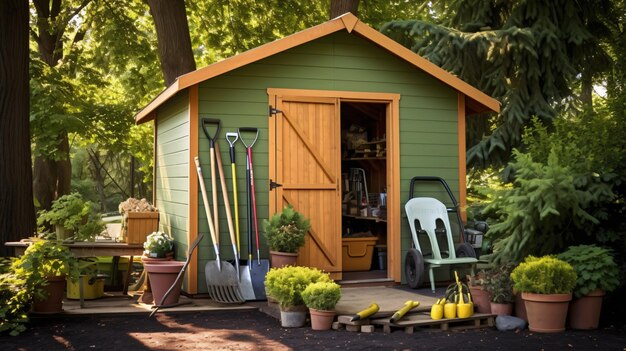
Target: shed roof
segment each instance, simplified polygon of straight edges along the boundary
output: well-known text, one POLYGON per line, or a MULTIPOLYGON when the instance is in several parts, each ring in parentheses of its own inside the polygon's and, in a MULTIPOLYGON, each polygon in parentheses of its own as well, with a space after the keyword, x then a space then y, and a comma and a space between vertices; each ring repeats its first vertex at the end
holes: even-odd
POLYGON ((156 109, 180 91, 204 81, 257 61, 317 39, 345 29, 350 33, 354 33, 378 45, 393 54, 429 74, 443 83, 462 93, 466 96, 466 105, 469 111, 474 113, 483 112, 500 112, 499 102, 457 77, 420 56, 360 21, 357 17, 349 12, 332 20, 258 47, 181 76, 140 111, 135 116, 135 123, 140 124, 154 119, 156 109))

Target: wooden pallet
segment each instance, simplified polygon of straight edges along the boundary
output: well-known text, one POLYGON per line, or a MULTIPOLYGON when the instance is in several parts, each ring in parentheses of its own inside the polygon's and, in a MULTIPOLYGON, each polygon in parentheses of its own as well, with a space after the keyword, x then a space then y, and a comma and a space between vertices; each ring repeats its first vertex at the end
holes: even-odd
POLYGON ((332 328, 335 330, 342 330, 344 329, 348 331, 355 332, 361 332, 370 333, 374 331, 374 326, 370 324, 370 319, 367 319, 355 321, 351 321, 352 315, 339 315, 337 321, 333 323, 332 328))
POLYGON ((412 335, 416 327, 420 328, 427 327, 437 327, 443 331, 458 329, 469 329, 491 327, 495 325, 494 321, 495 315, 491 314, 483 314, 477 313, 468 318, 445 319, 435 320, 431 319, 429 313, 421 312, 423 313, 411 314, 407 315, 402 319, 395 323, 391 323, 389 318, 376 319, 371 321, 371 324, 375 326, 383 326, 383 333, 390 333, 394 330, 403 329, 405 333, 412 335))

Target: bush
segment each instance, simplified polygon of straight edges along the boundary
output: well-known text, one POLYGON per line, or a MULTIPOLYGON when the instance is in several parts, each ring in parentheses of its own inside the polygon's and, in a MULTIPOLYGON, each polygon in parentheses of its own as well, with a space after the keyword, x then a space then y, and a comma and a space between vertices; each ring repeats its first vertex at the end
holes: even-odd
POLYGON ((304 245, 306 232, 310 229, 310 221, 301 214, 293 209, 294 208, 290 205, 282 209, 284 210, 280 213, 275 213, 270 220, 264 220, 263 224, 270 249, 274 251, 289 253, 296 253, 299 248, 304 245))
POLYGON ((265 283, 267 294, 278 302, 282 310, 288 309, 295 306, 305 305, 301 294, 309 284, 319 282, 331 282, 330 275, 318 269, 314 268, 295 266, 288 266, 280 268, 273 268, 266 274, 265 283))
POLYGON ((302 293, 303 300, 308 307, 317 310, 329 311, 334 309, 341 297, 341 287, 334 282, 319 282, 308 285, 302 293))
POLYGON ((29 321, 28 314, 31 307, 31 302, 33 298, 33 291, 26 288, 26 279, 9 270, 4 269, 10 265, 8 260, 1 260, 0 265, 3 271, 0 275, 0 333, 9 332, 9 334, 15 336, 26 330, 25 324, 29 321))
POLYGON ((553 256, 544 256, 540 258, 529 256, 519 265, 512 271, 511 275, 514 285, 514 289, 520 292, 534 293, 539 294, 560 294, 571 293, 576 283, 577 278, 576 273, 570 264, 558 259, 553 256))
POLYGON ((619 269, 613 258, 612 252, 610 250, 593 245, 571 246, 568 250, 558 255, 558 258, 569 263, 573 267, 577 274, 577 278, 576 285, 574 289, 574 296, 579 297, 584 296, 597 289, 601 289, 607 292, 612 291, 619 286, 619 269))
POLYGON ((513 287, 513 283, 510 276, 512 271, 515 267, 515 264, 509 263, 500 264, 486 272, 483 285, 487 291, 491 294, 491 301, 495 303, 509 303, 514 302, 513 287))

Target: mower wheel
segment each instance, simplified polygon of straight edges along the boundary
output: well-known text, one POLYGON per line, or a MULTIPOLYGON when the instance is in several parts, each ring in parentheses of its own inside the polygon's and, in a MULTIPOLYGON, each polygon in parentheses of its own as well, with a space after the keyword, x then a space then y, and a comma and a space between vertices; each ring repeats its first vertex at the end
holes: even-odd
POLYGON ((409 287, 413 289, 417 289, 423 283, 424 277, 424 261, 421 253, 415 248, 411 248, 407 253, 405 259, 405 273, 407 281, 409 287))
POLYGON ((471 257, 476 258, 477 256, 475 251, 471 244, 470 244, 466 242, 465 243, 459 244, 457 247, 456 252, 456 256, 459 257, 471 257))

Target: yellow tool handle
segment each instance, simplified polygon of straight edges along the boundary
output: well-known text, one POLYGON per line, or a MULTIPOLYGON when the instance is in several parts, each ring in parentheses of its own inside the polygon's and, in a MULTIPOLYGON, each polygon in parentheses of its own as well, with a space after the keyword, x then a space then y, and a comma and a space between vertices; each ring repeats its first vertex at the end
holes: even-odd
POLYGON ((356 315, 352 317, 351 321, 353 321, 362 320, 367 318, 379 311, 379 307, 376 303, 372 303, 369 307, 357 313, 356 315))
POLYGON ((394 323, 400 319, 409 311, 414 308, 418 307, 420 303, 419 301, 412 301, 410 300, 406 302, 404 306, 393 315, 390 320, 391 323, 394 323))
POLYGON ((237 189, 236 168, 236 164, 232 162, 231 167, 232 181, 234 200, 234 205, 235 227, 235 231, 236 235, 237 247, 239 255, 240 255, 240 232, 239 223, 238 202, 237 189))
POLYGON ((215 230, 217 241, 218 246, 219 244, 220 234, 219 229, 218 206, 218 196, 217 181, 215 153, 215 149, 211 147, 210 154, 211 180, 213 200, 213 223, 215 230))

